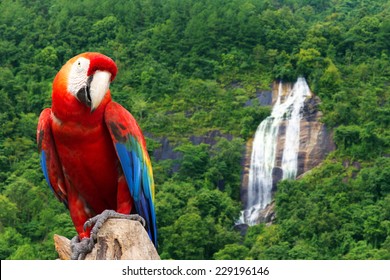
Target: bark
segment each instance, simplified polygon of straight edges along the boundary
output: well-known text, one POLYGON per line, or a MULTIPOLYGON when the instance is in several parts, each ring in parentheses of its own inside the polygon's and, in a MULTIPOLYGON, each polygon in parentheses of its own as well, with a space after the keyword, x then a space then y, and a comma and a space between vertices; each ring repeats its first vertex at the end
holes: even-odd
MULTIPOLYGON (((104 223, 97 236, 97 241, 91 253, 86 256, 85 260, 159 260, 160 258, 156 250, 147 233, 140 223, 136 221, 121 219, 109 219, 104 223)), ((62 236, 56 235, 54 237, 56 251, 58 252, 60 259, 65 260, 70 259, 71 252, 70 245, 70 240, 62 236)))

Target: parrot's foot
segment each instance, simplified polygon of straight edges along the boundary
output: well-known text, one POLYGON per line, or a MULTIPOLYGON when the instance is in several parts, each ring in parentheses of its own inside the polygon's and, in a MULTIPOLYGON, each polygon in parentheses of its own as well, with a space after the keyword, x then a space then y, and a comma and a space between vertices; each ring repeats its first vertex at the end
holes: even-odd
POLYGON ((137 214, 129 214, 129 215, 118 213, 113 210, 104 210, 102 213, 95 216, 86 221, 84 225, 84 232, 89 227, 93 226, 90 233, 90 238, 84 238, 80 241, 79 236, 75 236, 71 241, 72 260, 80 260, 85 259, 86 255, 91 252, 96 242, 97 238, 97 234, 100 229, 106 220, 110 218, 115 218, 133 220, 138 221, 145 227, 146 224, 144 218, 143 218, 137 214))
POLYGON ((84 225, 84 231, 89 227, 93 226, 91 231, 90 236, 93 241, 97 241, 97 234, 100 229, 106 220, 110 218, 133 220, 138 221, 145 227, 146 224, 144 218, 137 214, 124 214, 118 213, 113 210, 104 210, 102 213, 95 216, 86 221, 84 225))
POLYGON ((92 251, 93 248, 95 243, 93 239, 91 238, 83 238, 81 241, 77 235, 71 239, 71 249, 72 253, 71 258, 73 260, 83 260, 88 253, 92 251))

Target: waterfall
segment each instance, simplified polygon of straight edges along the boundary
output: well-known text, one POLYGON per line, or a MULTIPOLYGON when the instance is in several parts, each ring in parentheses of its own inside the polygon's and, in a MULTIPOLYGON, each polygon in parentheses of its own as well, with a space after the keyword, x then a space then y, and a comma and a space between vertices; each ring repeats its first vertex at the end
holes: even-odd
POLYGON ((287 102, 290 98, 292 103, 288 108, 286 114, 286 119, 288 119, 288 123, 286 129, 285 144, 283 152, 282 165, 281 167, 283 171, 283 179, 295 179, 297 174, 298 166, 298 153, 299 149, 300 129, 300 124, 304 102, 306 98, 311 96, 310 90, 307 84, 305 79, 300 77, 294 86, 288 97, 287 102))
POLYGON ((279 132, 279 128, 282 122, 286 120, 286 131, 283 151, 281 168, 283 171, 283 179, 293 179, 297 176, 300 129, 300 122, 305 99, 311 95, 310 90, 304 78, 298 78, 292 89, 289 87, 287 96, 283 96, 282 86, 282 82, 279 83, 278 90, 278 95, 270 116, 261 122, 256 131, 252 149, 248 185, 248 198, 245 207, 238 222, 253 225, 257 223, 259 211, 265 208, 272 200, 272 193, 273 179, 272 175, 275 164, 276 155, 279 132))

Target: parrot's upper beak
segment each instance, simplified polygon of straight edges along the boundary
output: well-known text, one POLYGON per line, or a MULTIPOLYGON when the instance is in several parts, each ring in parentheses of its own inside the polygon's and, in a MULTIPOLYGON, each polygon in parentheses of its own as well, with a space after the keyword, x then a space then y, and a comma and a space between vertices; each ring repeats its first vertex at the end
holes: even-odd
POLYGON ((82 87, 76 94, 79 101, 83 103, 87 106, 91 108, 91 113, 99 106, 109 88, 111 77, 111 73, 107 71, 101 71, 97 70, 96 72, 89 76, 87 82, 86 86, 82 87))
MULTIPOLYGON (((89 90, 91 102, 91 112, 93 112, 100 104, 109 88, 110 83, 111 79, 111 73, 107 71, 102 71, 98 70, 91 76, 92 78, 89 84, 89 90)), ((88 82, 90 79, 89 77, 88 82)))

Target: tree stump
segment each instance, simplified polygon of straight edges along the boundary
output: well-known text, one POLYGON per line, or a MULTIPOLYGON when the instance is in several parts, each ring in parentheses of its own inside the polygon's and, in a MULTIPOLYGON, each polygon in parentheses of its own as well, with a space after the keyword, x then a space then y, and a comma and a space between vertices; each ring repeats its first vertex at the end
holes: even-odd
MULTIPOLYGON (((85 260, 159 260, 160 258, 155 248, 143 226, 139 222, 123 219, 108 219, 103 225, 97 235, 97 242, 92 251, 86 256, 85 260)), ((59 255, 59 258, 63 260, 69 260, 71 255, 70 240, 65 237, 57 235, 54 235, 55 248, 59 255)))

